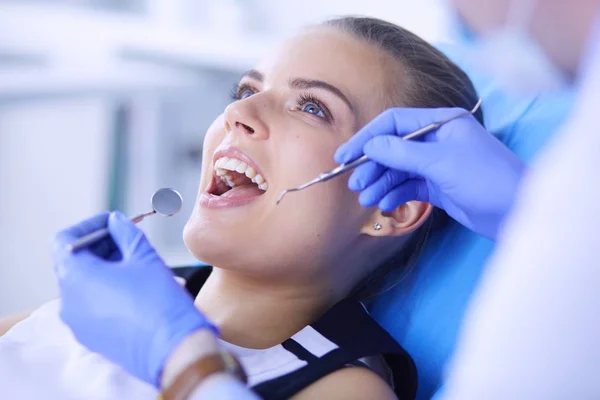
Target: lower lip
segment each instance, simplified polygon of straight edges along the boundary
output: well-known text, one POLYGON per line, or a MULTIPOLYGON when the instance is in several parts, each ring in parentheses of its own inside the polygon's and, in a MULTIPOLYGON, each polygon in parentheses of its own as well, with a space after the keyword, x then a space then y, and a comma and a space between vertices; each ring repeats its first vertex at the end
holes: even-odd
POLYGON ((216 196, 209 193, 202 193, 199 199, 199 203, 201 207, 211 209, 215 209, 230 208, 242 206, 250 203, 262 196, 258 196, 239 198, 232 198, 216 196))

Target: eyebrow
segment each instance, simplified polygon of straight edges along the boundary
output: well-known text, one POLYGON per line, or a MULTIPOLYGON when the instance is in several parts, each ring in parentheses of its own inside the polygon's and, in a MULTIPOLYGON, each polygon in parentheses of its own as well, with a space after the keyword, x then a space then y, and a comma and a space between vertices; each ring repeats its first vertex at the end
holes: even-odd
MULTIPOLYGON (((344 101, 353 113, 355 112, 355 108, 349 100, 340 89, 324 81, 301 78, 290 79, 290 86, 294 89, 304 89, 317 88, 326 90, 337 96, 343 101, 344 101)), ((254 69, 246 71, 242 76, 242 78, 251 78, 262 83, 264 80, 264 75, 260 72, 254 69)))
POLYGON ((264 80, 264 75, 260 72, 254 69, 252 69, 247 71, 242 75, 241 79, 246 78, 251 78, 260 82, 263 82, 264 80))
POLYGON ((296 78, 290 81, 290 86, 295 89, 301 89, 318 88, 326 90, 330 92, 338 97, 347 104, 347 105, 354 114, 355 110, 352 104, 340 89, 326 82, 318 80, 314 80, 301 78, 296 78))

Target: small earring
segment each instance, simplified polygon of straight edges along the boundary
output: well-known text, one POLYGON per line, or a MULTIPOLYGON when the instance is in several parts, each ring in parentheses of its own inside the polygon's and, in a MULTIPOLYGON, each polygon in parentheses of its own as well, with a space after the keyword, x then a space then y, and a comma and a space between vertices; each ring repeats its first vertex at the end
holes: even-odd
POLYGON ((378 223, 375 223, 373 226, 374 230, 378 231, 382 229, 382 225, 378 223))

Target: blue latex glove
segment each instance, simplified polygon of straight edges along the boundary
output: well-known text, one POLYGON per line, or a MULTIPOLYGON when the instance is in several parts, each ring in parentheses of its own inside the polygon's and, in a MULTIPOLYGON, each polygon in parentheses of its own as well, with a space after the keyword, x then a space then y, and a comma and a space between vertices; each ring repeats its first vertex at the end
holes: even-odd
POLYGON ((182 286, 176 282, 172 273, 146 239, 143 233, 120 212, 100 214, 59 233, 55 240, 53 253, 55 270, 59 283, 61 298, 61 318, 70 327, 78 341, 92 351, 99 353, 122 367, 133 375, 153 385, 158 388, 162 369, 167 358, 184 337, 196 330, 212 326, 194 305, 193 300, 182 286), (89 247, 73 254, 65 250, 66 245, 90 232, 108 226, 111 236, 89 247))
POLYGON ((431 109, 393 108, 385 111, 364 127, 336 151, 335 160, 339 163, 349 162, 365 154, 373 161, 356 168, 349 180, 348 187, 354 191, 360 191, 359 200, 360 204, 367 207, 378 205, 382 211, 391 211, 403 203, 413 200, 424 201, 443 209, 457 221, 472 230, 489 238, 495 239, 500 224, 513 204, 520 181, 526 165, 470 115, 451 121, 418 141, 404 141, 401 136, 431 123, 439 121, 463 111, 455 108, 431 109))

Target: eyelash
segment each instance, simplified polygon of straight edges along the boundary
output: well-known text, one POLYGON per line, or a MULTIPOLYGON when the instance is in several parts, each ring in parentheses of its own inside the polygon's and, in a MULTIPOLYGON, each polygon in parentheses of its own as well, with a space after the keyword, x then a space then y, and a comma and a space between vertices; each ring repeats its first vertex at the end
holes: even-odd
MULTIPOLYGON (((333 122, 333 116, 325 105, 317 98, 313 94, 309 93, 301 93, 298 98, 297 105, 295 109, 302 112, 302 107, 308 104, 313 104, 319 108, 323 113, 324 117, 317 116, 317 118, 321 118, 330 123, 333 122)), ((239 84, 234 85, 231 91, 230 96, 233 101, 237 101, 242 99, 242 95, 245 91, 249 90, 256 94, 257 90, 255 88, 248 84, 239 84)))
POLYGON ((317 98, 313 94, 309 93, 301 93, 299 97, 298 102, 297 110, 302 111, 302 107, 308 104, 313 104, 317 106, 323 113, 325 117, 318 117, 323 119, 328 122, 333 122, 333 117, 326 106, 317 98))
POLYGON ((255 88, 248 84, 234 84, 234 85, 231 90, 230 95, 230 96, 233 101, 237 101, 242 99, 241 95, 247 90, 250 90, 255 93, 258 91, 255 88))

